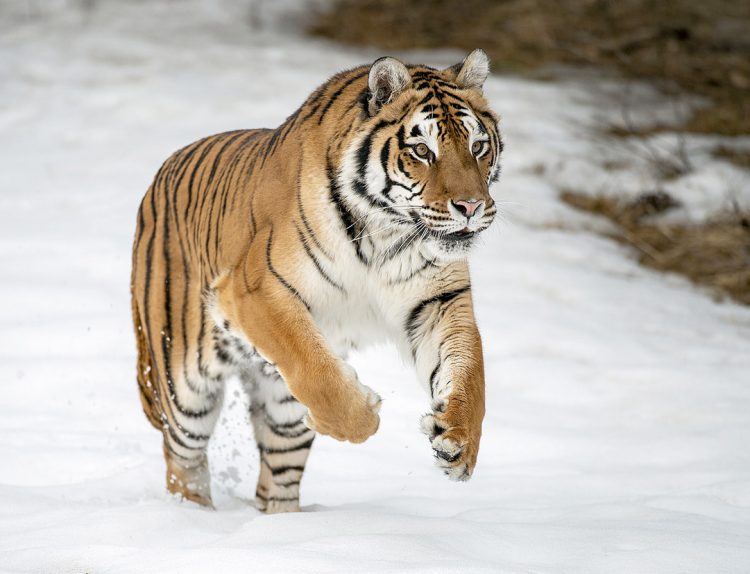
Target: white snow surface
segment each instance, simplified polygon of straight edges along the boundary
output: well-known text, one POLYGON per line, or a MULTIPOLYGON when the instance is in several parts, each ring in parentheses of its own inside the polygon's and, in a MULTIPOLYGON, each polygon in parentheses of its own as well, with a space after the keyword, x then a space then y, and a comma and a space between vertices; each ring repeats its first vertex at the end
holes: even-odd
MULTIPOLYGON (((302 513, 265 516, 246 501, 253 495, 258 462, 239 387, 234 381, 211 450, 216 511, 177 501, 166 494, 160 436, 147 423, 138 401, 128 294, 131 243, 137 206, 160 163, 176 148, 205 135, 235 128, 277 125, 332 73, 381 55, 311 40, 272 23, 253 31, 238 6, 220 2, 83 2, 46 10, 43 2, 0 2, 0 562, 1 573, 114 573, 357 572, 714 573, 750 571, 750 310, 730 303, 718 303, 680 278, 655 274, 638 266, 626 249, 590 233, 569 231, 586 219, 557 201, 556 172, 568 182, 590 183, 594 167, 584 168, 602 144, 581 136, 597 115, 585 85, 491 77, 485 92, 500 114, 507 144, 503 174, 494 192, 506 215, 489 230, 472 260, 476 309, 485 345, 488 405, 478 466, 470 483, 451 483, 438 471, 417 420, 430 407, 411 370, 401 364, 393 348, 375 348, 352 358, 361 379, 384 396, 380 432, 360 446, 318 436, 302 483, 302 513)), ((448 66, 460 53, 409 53, 411 61, 448 66)))

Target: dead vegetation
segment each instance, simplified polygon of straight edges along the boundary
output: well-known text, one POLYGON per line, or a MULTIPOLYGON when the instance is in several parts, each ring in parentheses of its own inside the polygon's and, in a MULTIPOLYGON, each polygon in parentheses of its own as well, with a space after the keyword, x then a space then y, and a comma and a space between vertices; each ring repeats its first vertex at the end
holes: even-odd
POLYGON ((742 150, 726 146, 719 146, 714 151, 714 156, 727 161, 739 167, 743 168, 750 169, 750 150, 742 150))
POLYGON ((566 204, 589 213, 605 217, 615 224, 616 232, 610 234, 612 238, 636 249, 640 263, 656 270, 684 275, 696 284, 708 288, 719 297, 728 296, 738 302, 750 305, 750 215, 736 210, 697 224, 688 224, 665 223, 653 217, 677 206, 676 202, 667 194, 658 192, 643 195, 633 202, 627 202, 609 197, 599 196, 593 197, 565 190, 560 197, 566 204))

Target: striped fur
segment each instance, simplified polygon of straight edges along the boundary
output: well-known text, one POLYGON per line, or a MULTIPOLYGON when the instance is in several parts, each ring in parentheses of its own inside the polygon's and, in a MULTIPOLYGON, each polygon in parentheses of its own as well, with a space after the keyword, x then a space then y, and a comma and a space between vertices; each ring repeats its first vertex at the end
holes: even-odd
POLYGON ((484 380, 481 343, 474 319, 466 254, 475 236, 490 224, 496 211, 488 186, 497 178, 502 147, 495 116, 480 93, 488 63, 482 51, 475 51, 463 63, 446 70, 404 65, 390 57, 337 75, 317 89, 278 129, 241 130, 207 137, 176 152, 161 166, 139 209, 133 252, 132 303, 138 350, 138 380, 143 408, 151 424, 163 433, 168 490, 202 504, 211 505, 206 447, 220 411, 225 378, 237 374, 250 392, 252 421, 262 463, 256 496, 257 507, 273 513, 299 509, 299 482, 316 432, 359 443, 378 430, 380 399, 343 360, 349 350, 382 340, 392 340, 413 365, 432 402, 432 412, 421 421, 439 464, 452 479, 468 479, 476 462, 484 410, 484 380))

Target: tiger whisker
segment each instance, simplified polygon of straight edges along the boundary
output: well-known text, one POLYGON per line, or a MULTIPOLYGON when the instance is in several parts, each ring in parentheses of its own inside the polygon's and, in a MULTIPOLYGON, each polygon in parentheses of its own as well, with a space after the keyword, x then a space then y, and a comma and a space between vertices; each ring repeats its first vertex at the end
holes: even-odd
POLYGON ((424 238, 424 234, 427 230, 426 226, 420 221, 415 227, 415 232, 409 237, 403 243, 396 252, 393 256, 395 258, 407 248, 410 245, 416 240, 418 233, 424 238))
MULTIPOLYGON (((389 206, 386 208, 381 207, 373 208, 357 219, 348 226, 346 228, 347 230, 355 225, 364 219, 374 218, 377 214, 378 215, 382 213, 387 213, 389 208, 402 209, 412 208, 415 206, 403 205, 404 206, 399 205, 395 206, 389 206)), ((364 225, 367 226, 366 222, 364 225)))
POLYGON ((371 237, 398 226, 412 223, 411 220, 403 220, 398 220, 390 223, 389 225, 366 234, 363 233, 368 229, 366 227, 356 236, 349 241, 352 242, 368 237, 371 237))
POLYGON ((408 244, 410 240, 410 236, 417 233, 420 230, 418 225, 413 228, 409 229, 400 235, 385 249, 383 251, 380 258, 382 264, 388 256, 393 247, 401 242, 402 243, 396 253, 391 256, 391 258, 396 257, 400 251, 404 246, 404 244, 408 244))

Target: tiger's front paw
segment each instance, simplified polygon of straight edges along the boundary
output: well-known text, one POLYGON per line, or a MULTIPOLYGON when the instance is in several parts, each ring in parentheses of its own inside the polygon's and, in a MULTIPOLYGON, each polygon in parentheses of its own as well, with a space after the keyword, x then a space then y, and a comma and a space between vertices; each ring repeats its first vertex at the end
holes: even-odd
POLYGON ((381 405, 381 397, 368 387, 358 382, 355 376, 346 392, 333 403, 325 404, 314 409, 310 409, 304 420, 305 425, 311 429, 322 434, 330 436, 338 440, 359 443, 363 442, 378 430, 380 420, 378 415, 381 405))
POLYGON ((467 427, 467 421, 458 420, 447 410, 445 401, 436 400, 433 406, 433 413, 422 416, 421 423, 422 430, 429 438, 435 457, 436 463, 451 480, 458 481, 467 481, 471 476, 477 460, 481 428, 473 431, 467 427))

